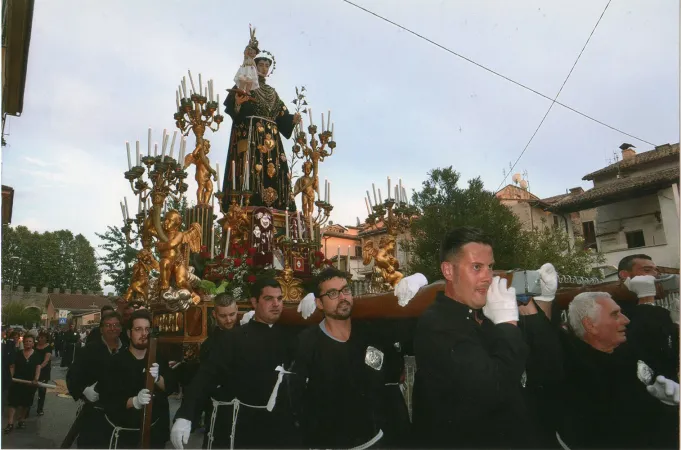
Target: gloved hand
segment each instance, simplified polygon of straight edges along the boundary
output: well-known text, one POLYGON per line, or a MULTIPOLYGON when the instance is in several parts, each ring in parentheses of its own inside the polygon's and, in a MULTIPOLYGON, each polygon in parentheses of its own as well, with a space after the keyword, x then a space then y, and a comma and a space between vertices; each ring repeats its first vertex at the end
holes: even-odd
POLYGON ((317 309, 315 301, 315 296, 313 293, 309 293, 300 301, 298 305, 297 310, 302 316, 305 319, 309 318, 317 309))
POLYGON ((653 396, 665 404, 674 406, 679 405, 679 400, 680 396, 679 391, 679 384, 662 376, 658 376, 655 381, 655 383, 646 387, 647 391, 653 396))
POLYGON ((655 277, 651 275, 644 275, 642 276, 636 276, 632 278, 628 278, 624 281, 624 285, 631 291, 636 294, 637 294, 638 298, 649 297, 654 297, 656 294, 655 277))
POLYGON ((558 285, 558 276, 555 267, 550 263, 544 263, 538 271, 540 275, 541 295, 534 297, 535 300, 540 301, 550 302, 554 300, 558 285))
POLYGON ((149 370, 149 374, 154 378, 154 383, 158 382, 159 378, 159 367, 158 363, 153 363, 149 370))
POLYGON ((136 397, 133 397, 133 407, 138 410, 151 402, 151 394, 149 390, 145 388, 139 391, 136 397))
POLYGON ((183 449, 183 443, 187 445, 191 430, 191 421, 186 419, 178 418, 173 425, 171 430, 171 434, 170 438, 171 442, 176 449, 183 449))
POLYGON ((495 325, 501 323, 514 321, 518 321, 519 315, 515 289, 513 288, 507 288, 507 280, 498 277, 494 277, 488 291, 486 304, 483 308, 484 315, 492 321, 495 325))
POLYGON ((398 299, 398 304, 404 308, 420 289, 422 287, 428 284, 427 280, 424 275, 420 273, 417 273, 401 279, 395 288, 394 294, 398 299))
POLYGON ((88 401, 93 403, 98 401, 99 399, 99 395, 94 389, 97 383, 96 381, 93 385, 89 386, 84 389, 83 394, 88 401))
POLYGON ((241 318, 240 323, 242 325, 244 325, 250 321, 253 317, 256 311, 252 310, 247 312, 242 316, 242 320, 241 318))

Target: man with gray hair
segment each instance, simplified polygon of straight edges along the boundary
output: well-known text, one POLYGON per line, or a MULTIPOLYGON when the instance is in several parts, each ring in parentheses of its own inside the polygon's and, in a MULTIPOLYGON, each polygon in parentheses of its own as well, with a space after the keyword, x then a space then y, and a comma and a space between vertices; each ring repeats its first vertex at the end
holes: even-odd
POLYGON ((609 294, 604 292, 586 292, 576 296, 570 304, 568 313, 569 333, 563 333, 564 364, 566 375, 564 394, 561 404, 564 408, 559 434, 563 444, 572 449, 580 448, 677 448, 678 424, 679 384, 660 376, 654 377, 651 370, 636 352, 636 347, 627 342, 627 326, 630 322, 609 294))

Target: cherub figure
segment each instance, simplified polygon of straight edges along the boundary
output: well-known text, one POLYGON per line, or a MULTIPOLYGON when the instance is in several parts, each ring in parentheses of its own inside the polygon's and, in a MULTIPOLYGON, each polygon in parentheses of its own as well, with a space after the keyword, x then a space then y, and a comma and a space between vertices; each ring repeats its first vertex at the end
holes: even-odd
POLYGON ((129 287, 123 298, 129 303, 133 298, 148 301, 149 291, 149 275, 152 269, 159 270, 159 264, 155 259, 149 249, 144 248, 137 253, 137 262, 133 265, 131 282, 129 287))
POLYGON ((210 141, 205 139, 197 139, 197 145, 193 152, 185 157, 184 166, 185 169, 192 164, 196 164, 196 172, 195 179, 198 185, 197 194, 197 204, 201 206, 209 206, 213 189, 213 184, 211 180, 211 175, 217 180, 217 172, 211 166, 207 155, 210 151, 210 141))
POLYGON ((259 88, 258 75, 254 58, 259 52, 257 39, 255 37, 255 28, 251 28, 249 23, 250 37, 249 43, 244 51, 244 60, 242 65, 238 70, 234 78, 234 81, 238 89, 242 91, 241 95, 250 95, 251 91, 259 88))
POLYGON ((159 288, 161 293, 169 289, 173 278, 177 289, 185 289, 189 291, 195 304, 200 303, 200 297, 193 291, 189 278, 189 251, 198 252, 200 248, 202 231, 199 223, 192 223, 187 231, 183 232, 180 229, 182 220, 179 212, 171 209, 166 215, 163 222, 163 229, 168 239, 167 243, 159 240, 156 245, 160 255, 159 270, 159 288))
POLYGON ((299 301, 303 298, 305 290, 304 291, 303 282, 299 279, 293 277, 293 271, 290 267, 286 267, 282 272, 281 275, 274 278, 280 283, 282 290, 282 294, 285 301, 299 301))
POLYGON ((364 265, 368 265, 373 258, 375 262, 374 269, 375 273, 381 277, 385 282, 394 288, 404 275, 397 270, 399 267, 399 262, 393 255, 396 241, 394 236, 390 235, 382 236, 377 249, 374 245, 373 240, 367 241, 363 248, 363 261, 364 265))
POLYGON ((294 186, 294 190, 291 195, 292 200, 301 192, 302 206, 303 216, 308 217, 312 216, 314 209, 315 192, 318 187, 318 179, 312 176, 311 177, 312 165, 311 161, 305 161, 303 164, 303 169, 304 175, 297 180, 294 186))

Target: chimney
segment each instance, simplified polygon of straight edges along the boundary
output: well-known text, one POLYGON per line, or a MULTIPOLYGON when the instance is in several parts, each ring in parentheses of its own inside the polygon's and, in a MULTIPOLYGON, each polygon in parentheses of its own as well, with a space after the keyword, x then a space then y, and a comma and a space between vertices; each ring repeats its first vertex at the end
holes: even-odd
POLYGON ((575 187, 569 189, 570 194, 574 194, 575 195, 583 193, 584 191, 582 187, 575 187))
POLYGON ((64 293, 67 294, 71 294, 71 289, 64 289, 64 293))
POLYGON ((635 157, 636 153, 635 148, 632 144, 623 143, 620 147, 622 154, 622 160, 624 161, 635 157))

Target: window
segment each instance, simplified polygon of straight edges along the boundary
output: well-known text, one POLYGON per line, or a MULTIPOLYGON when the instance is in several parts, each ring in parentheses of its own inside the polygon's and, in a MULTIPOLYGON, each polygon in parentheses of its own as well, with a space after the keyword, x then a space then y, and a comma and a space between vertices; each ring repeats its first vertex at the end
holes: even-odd
POLYGON ((556 228, 560 227, 559 226, 559 220, 558 216, 553 215, 553 226, 556 228))
POLYGON ((584 245, 584 249, 592 249, 597 250, 597 246, 595 232, 594 221, 582 222, 583 231, 584 245))
POLYGON ((360 246, 355 246, 355 256, 358 257, 362 257, 362 247, 360 246))
POLYGON ((627 241, 628 248, 632 248, 643 247, 645 246, 645 242, 644 235, 642 230, 637 230, 635 231, 627 232, 625 233, 627 241))

